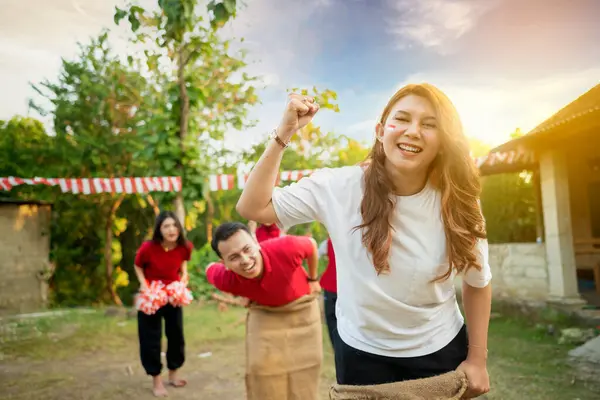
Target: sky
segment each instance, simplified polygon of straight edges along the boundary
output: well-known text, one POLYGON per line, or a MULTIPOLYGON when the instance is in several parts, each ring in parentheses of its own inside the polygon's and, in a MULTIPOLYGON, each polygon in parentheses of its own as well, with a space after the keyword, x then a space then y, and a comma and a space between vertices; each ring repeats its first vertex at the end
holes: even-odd
MULTIPOLYGON (((327 130, 371 143, 375 121, 391 95, 406 83, 430 82, 446 92, 458 109, 467 135, 492 145, 502 144, 517 127, 527 132, 590 88, 600 83, 600 1, 594 0, 287 0, 244 0, 245 5, 238 17, 223 29, 222 34, 228 37, 244 37, 243 47, 249 51, 249 72, 261 76, 264 82, 259 93, 261 103, 252 109, 250 115, 259 124, 244 132, 230 131, 226 139, 232 148, 243 147, 262 138, 277 125, 285 107, 286 89, 293 87, 313 87, 333 90, 338 93, 339 114, 324 110, 315 117, 315 123, 327 130)), ((86 42, 104 27, 113 29, 112 43, 116 53, 123 54, 135 50, 127 45, 125 28, 115 28, 113 21, 114 6, 123 4, 125 0, 0 0, 0 120, 17 114, 28 115, 27 101, 36 96, 29 83, 57 79, 62 57, 71 58, 77 53, 77 42, 86 42)), ((139 0, 142 5, 154 5, 157 0, 139 0)))

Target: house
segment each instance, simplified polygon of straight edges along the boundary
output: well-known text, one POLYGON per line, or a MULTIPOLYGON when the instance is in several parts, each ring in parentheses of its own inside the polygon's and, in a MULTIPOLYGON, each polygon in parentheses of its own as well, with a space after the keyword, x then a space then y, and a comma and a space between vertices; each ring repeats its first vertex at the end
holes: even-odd
POLYGON ((538 243, 497 244, 490 246, 490 260, 494 275, 494 290, 505 296, 516 296, 527 299, 541 299, 570 304, 583 304, 577 277, 585 277, 595 282, 596 300, 600 299, 600 85, 597 85, 546 120, 525 135, 503 144, 492 150, 487 159, 510 154, 520 163, 505 162, 480 169, 484 175, 517 171, 522 168, 532 171, 539 202, 538 243))
POLYGON ((0 315, 28 312, 40 310, 46 306, 48 289, 47 279, 52 270, 49 261, 51 204, 37 201, 25 201, 0 199, 0 315))

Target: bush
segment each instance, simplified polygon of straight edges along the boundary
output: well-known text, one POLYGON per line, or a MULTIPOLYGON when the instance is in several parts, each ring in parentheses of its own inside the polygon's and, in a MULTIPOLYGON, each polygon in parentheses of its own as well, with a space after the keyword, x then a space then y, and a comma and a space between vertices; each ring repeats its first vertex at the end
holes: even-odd
POLYGON ((190 260, 188 264, 189 284, 188 286, 192 293, 195 299, 203 298, 207 297, 215 290, 212 285, 209 284, 206 278, 205 269, 209 263, 219 261, 218 257, 211 248, 210 243, 206 243, 203 247, 193 250, 190 260))

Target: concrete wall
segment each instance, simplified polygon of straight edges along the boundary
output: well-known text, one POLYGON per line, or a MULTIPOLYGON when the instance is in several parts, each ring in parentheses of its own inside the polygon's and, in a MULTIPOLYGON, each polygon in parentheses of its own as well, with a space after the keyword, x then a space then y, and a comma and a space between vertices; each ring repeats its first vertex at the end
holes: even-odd
MULTIPOLYGON (((548 277, 545 248, 544 244, 530 243, 515 243, 511 244, 489 244, 490 264, 493 276, 492 284, 494 297, 501 298, 512 298, 522 300, 546 300, 549 292, 548 277)), ((457 281, 457 289, 460 290, 460 281, 457 281)))
POLYGON ((42 285, 37 276, 38 272, 48 266, 51 206, 45 205, 40 205, 0 203, 0 314, 11 314, 39 310, 45 306, 42 294, 42 285))

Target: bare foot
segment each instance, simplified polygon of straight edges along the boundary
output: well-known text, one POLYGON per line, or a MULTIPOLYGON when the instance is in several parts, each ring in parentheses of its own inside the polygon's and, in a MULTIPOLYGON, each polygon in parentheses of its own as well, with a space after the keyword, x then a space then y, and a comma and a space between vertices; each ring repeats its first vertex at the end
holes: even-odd
POLYGON ((177 370, 170 370, 169 373, 169 385, 178 388, 186 386, 187 382, 186 380, 180 379, 177 378, 177 370))
POLYGON ((167 397, 168 393, 166 389, 160 376, 157 376, 153 377, 153 393, 155 397, 167 397))

